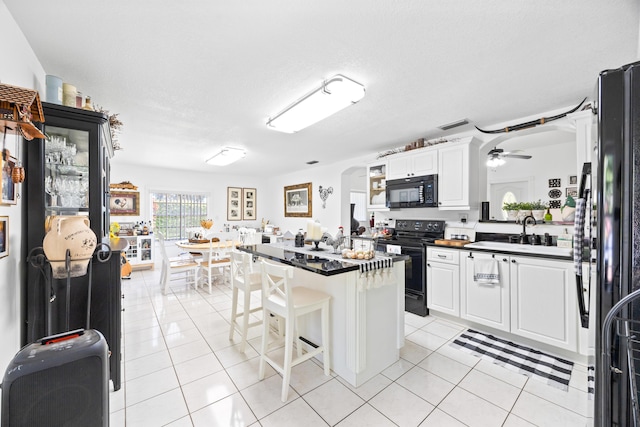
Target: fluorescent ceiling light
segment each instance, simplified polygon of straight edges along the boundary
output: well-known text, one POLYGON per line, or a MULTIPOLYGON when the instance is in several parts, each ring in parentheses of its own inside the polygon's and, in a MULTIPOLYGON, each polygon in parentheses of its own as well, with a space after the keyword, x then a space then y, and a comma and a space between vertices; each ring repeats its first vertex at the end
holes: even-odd
POLYGON ((212 157, 205 162, 212 165, 220 166, 224 166, 232 163, 244 157, 245 157, 246 153, 244 149, 229 147, 224 147, 212 157))
POLYGON ((361 100, 365 94, 364 86, 342 75, 338 74, 323 82, 321 86, 301 98, 267 121, 267 125, 272 129, 287 133, 294 133, 319 121, 361 100))

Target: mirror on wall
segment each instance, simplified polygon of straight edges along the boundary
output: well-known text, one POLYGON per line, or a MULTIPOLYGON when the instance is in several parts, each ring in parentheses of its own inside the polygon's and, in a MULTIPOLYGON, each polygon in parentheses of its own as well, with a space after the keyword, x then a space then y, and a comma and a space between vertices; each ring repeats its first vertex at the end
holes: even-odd
MULTIPOLYGON (((532 202, 540 200, 552 208, 551 213, 561 214, 554 208, 559 208, 565 203, 567 195, 577 193, 576 148, 576 133, 570 127, 520 135, 504 136, 495 139, 495 145, 488 143, 482 151, 487 154, 493 147, 504 150, 500 154, 510 153, 519 156, 532 156, 528 159, 517 157, 503 156, 504 164, 494 167, 487 167, 487 198, 490 202, 490 220, 506 220, 506 212, 502 210, 503 202, 532 202)), ((481 157, 481 162, 486 163, 487 155, 481 157)))

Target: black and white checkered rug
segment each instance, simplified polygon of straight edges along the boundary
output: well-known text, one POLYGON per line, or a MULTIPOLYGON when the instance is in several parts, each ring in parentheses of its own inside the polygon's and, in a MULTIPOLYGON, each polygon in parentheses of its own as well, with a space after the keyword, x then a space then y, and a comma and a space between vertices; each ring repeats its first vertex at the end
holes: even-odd
POLYGON ((490 360, 494 363, 532 378, 543 381, 554 387, 567 391, 573 367, 572 362, 550 355, 529 347, 522 346, 500 338, 469 329, 452 342, 452 346, 481 358, 490 360))

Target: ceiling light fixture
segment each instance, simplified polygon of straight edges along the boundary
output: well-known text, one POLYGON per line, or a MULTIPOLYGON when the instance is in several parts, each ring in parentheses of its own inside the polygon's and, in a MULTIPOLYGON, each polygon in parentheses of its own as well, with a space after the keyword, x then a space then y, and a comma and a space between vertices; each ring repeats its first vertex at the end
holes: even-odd
POLYGON ((499 157, 491 157, 487 159, 486 165, 491 168, 495 168, 497 167, 505 164, 505 160, 503 158, 499 157))
POLYGON ((232 163, 240 159, 245 157, 246 153, 244 149, 229 147, 224 147, 205 162, 208 164, 219 166, 224 166, 232 163))
POLYGON ((322 85, 301 98, 267 121, 267 126, 271 129, 287 133, 294 133, 319 121, 361 100, 365 94, 364 86, 345 76, 338 74, 323 82, 322 85))

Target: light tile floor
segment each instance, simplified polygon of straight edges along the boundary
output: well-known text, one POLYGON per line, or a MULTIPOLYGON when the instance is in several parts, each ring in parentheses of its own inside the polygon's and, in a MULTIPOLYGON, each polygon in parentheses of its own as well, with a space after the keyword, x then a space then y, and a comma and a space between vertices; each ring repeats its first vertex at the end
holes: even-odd
POLYGON ((324 376, 321 365, 313 359, 293 368, 288 402, 280 402, 281 377, 268 367, 266 379, 260 382, 257 375, 260 328, 253 328, 245 354, 238 352, 238 337, 232 342, 228 340, 231 305, 231 291, 227 285, 217 284, 210 295, 206 289, 193 290, 180 282, 173 282, 168 296, 160 294, 159 270, 135 271, 130 280, 123 280, 123 376, 121 389, 110 393, 110 426, 119 426, 196 426, 308 427, 319 426, 510 426, 591 426, 593 422, 586 387, 586 367, 576 364, 568 393, 452 348, 449 343, 465 327, 433 316, 421 317, 406 313, 406 344, 402 350, 400 360, 357 389, 336 376, 324 376))

